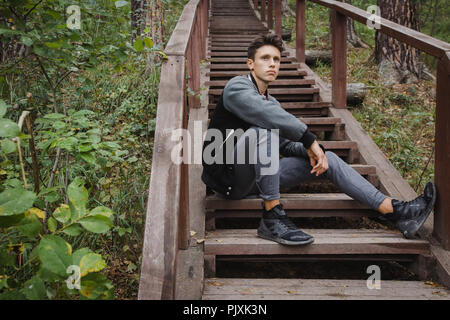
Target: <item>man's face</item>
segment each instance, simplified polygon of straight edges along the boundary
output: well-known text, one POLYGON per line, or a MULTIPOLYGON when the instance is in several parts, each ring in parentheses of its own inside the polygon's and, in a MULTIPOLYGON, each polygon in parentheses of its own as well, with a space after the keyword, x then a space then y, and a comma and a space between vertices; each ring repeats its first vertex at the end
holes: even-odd
POLYGON ((280 66, 281 59, 281 55, 279 50, 275 47, 271 45, 265 45, 257 49, 254 61, 251 59, 247 59, 247 64, 250 70, 252 70, 257 78, 268 83, 273 81, 277 78, 280 66))

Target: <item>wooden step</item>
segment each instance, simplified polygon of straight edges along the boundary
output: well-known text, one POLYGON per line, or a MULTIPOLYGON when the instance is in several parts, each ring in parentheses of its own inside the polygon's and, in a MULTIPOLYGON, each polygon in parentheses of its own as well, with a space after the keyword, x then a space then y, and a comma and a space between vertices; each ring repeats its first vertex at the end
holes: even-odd
MULTIPOLYGON (((207 71, 206 76, 211 78, 222 77, 231 78, 235 76, 246 75, 247 75, 249 71, 247 67, 247 70, 242 70, 224 71, 218 71, 208 72, 207 71)), ((304 70, 298 70, 290 71, 280 70, 278 77, 299 77, 306 76, 307 72, 304 70)))
MULTIPOLYGON (((343 193, 319 193, 313 194, 309 193, 295 194, 282 193, 280 199, 281 204, 285 210, 352 210, 371 209, 370 207, 355 200, 343 193)), ((261 210, 261 199, 244 199, 238 200, 222 199, 214 195, 207 195, 205 203, 206 210, 261 210)))
MULTIPOLYGON (((308 86, 316 84, 314 79, 290 79, 280 80, 278 79, 272 82, 271 82, 269 87, 268 90, 271 90, 272 88, 276 88, 280 86, 308 86)), ((228 81, 221 80, 217 80, 215 81, 206 81, 204 85, 207 86, 216 88, 217 87, 221 88, 223 89, 227 83, 228 81)))
MULTIPOLYGON (((248 65, 245 63, 241 63, 237 64, 214 64, 206 65, 205 67, 206 69, 215 70, 224 70, 222 69, 229 70, 248 70, 248 65)), ((283 70, 290 69, 296 70, 301 67, 299 63, 288 63, 286 64, 281 64, 280 66, 280 70, 283 70)))
MULTIPOLYGON (((282 95, 295 95, 312 94, 320 92, 320 88, 303 88, 299 87, 301 88, 272 88, 268 90, 269 94, 273 96, 282 95)), ((223 89, 209 89, 208 92, 209 95, 218 96, 222 95, 223 89)))
MULTIPOLYGON (((248 54, 247 52, 242 52, 244 51, 238 52, 222 52, 212 51, 214 52, 208 51, 207 54, 206 58, 208 59, 214 57, 243 57, 247 58, 248 54)), ((289 56, 289 52, 284 52, 280 55, 283 57, 287 57, 289 56)))
POLYGON ((381 280, 380 289, 368 289, 366 279, 360 280, 312 279, 254 279, 232 278, 207 278, 204 282, 203 300, 238 300, 242 299, 249 300, 450 300, 450 291, 443 286, 431 285, 426 282, 418 281, 407 281, 381 280))
POLYGON ((429 244, 426 240, 416 239, 405 239, 399 231, 374 229, 301 229, 305 232, 315 237, 314 243, 302 246, 288 246, 264 239, 257 236, 257 230, 253 229, 219 229, 221 230, 209 231, 206 233, 204 245, 204 254, 209 256, 224 255, 290 255, 299 254, 303 255, 316 254, 429 254, 429 244))
MULTIPOLYGON (((210 61, 212 63, 246 63, 247 57, 243 58, 235 58, 231 57, 227 58, 226 57, 224 58, 211 58, 210 61)), ((296 62, 296 58, 292 57, 282 57, 281 61, 282 65, 284 63, 296 62)))

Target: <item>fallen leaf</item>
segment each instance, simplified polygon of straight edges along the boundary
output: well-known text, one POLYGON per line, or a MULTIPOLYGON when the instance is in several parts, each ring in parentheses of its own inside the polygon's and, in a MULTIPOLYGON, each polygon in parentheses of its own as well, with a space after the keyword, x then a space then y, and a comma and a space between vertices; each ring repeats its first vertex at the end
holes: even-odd
POLYGON ((190 232, 190 236, 193 237, 197 232, 191 230, 190 232))
POLYGON ((201 243, 205 241, 205 239, 197 239, 197 241, 196 239, 197 243, 201 243))
POLYGON ((290 294, 294 294, 297 292, 293 290, 288 290, 290 291, 286 291, 290 294))

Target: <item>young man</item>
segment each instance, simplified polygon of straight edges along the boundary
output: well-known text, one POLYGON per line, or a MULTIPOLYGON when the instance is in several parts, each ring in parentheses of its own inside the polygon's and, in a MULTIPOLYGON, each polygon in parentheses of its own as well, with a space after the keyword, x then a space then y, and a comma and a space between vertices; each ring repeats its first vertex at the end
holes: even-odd
POLYGON ((318 143, 315 135, 310 132, 305 124, 284 110, 276 99, 267 93, 268 84, 276 79, 279 71, 283 46, 282 40, 276 35, 268 34, 257 38, 249 45, 247 64, 251 72, 246 76, 236 76, 227 82, 210 122, 203 146, 203 166, 202 181, 220 196, 229 199, 240 199, 256 195, 263 199, 263 209, 262 218, 257 233, 260 237, 288 245, 301 245, 313 242, 314 238, 298 229, 287 216, 280 202, 280 188, 295 186, 322 175, 326 176, 344 193, 378 211, 396 224, 406 238, 412 238, 423 224, 434 206, 436 190, 433 183, 429 182, 422 195, 411 201, 407 202, 391 199, 384 195, 346 163, 332 152, 326 151, 318 143), (265 156, 270 156, 268 162, 265 156))

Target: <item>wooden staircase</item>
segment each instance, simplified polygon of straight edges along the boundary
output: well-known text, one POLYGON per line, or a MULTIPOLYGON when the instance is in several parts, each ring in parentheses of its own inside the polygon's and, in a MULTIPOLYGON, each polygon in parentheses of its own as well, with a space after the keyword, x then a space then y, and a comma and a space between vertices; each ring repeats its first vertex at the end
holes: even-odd
MULTIPOLYGON (((270 7, 275 9, 275 33, 281 34, 281 8, 279 0, 189 0, 164 51, 167 58, 161 67, 155 134, 138 299, 450 299, 449 291, 435 282, 450 287, 450 203, 447 195, 450 191, 449 169, 450 133, 448 122, 450 115, 450 44, 404 27, 382 18, 379 31, 437 58, 435 160, 435 179, 438 195, 434 211, 420 231, 417 239, 407 240, 395 229, 375 221, 378 213, 351 198, 324 179, 315 179, 298 187, 281 191, 281 201, 289 215, 299 227, 315 237, 315 243, 300 247, 285 246, 258 238, 256 232, 261 214, 261 200, 249 198, 236 201, 220 199, 208 192, 200 177, 202 172, 201 157, 202 135, 206 130, 210 116, 227 81, 235 76, 248 74, 246 63, 248 44, 259 34, 268 32, 273 23, 270 7), (381 289, 369 290, 366 282, 371 274, 366 273, 367 263, 389 267, 381 270, 381 289), (388 269, 397 262, 416 274, 414 278, 400 276, 388 269), (183 136, 173 139, 173 132, 183 129, 183 136), (177 149, 183 161, 173 161, 177 149), (193 144, 186 145, 190 134, 193 144), (269 12, 263 6, 267 1, 269 12)), ((418 196, 346 108, 346 17, 366 25, 371 14, 347 3, 333 0, 308 0, 330 9, 332 42, 332 86, 331 90, 305 63, 305 28, 306 0, 296 0, 296 50, 286 46, 278 79, 269 86, 269 93, 279 100, 283 108, 306 123, 324 147, 338 155, 384 194, 400 200, 409 200, 418 196)))
MULTIPOLYGON (((357 280, 240 279, 216 278, 216 265, 224 259, 228 261, 272 261, 313 260, 330 259, 335 261, 344 260, 365 260, 389 259, 393 261, 408 259, 412 261, 420 255, 428 255, 430 248, 428 240, 405 240, 398 230, 372 227, 377 223, 370 224, 371 228, 343 228, 337 219, 335 227, 303 229, 316 238, 312 245, 294 247, 282 245, 256 237, 256 231, 261 215, 261 199, 225 200, 209 193, 205 200, 206 218, 206 235, 204 245, 205 271, 205 285, 203 299, 255 299, 260 298, 279 299, 342 298, 386 298, 390 297, 435 299, 444 297, 431 295, 429 288, 419 282, 398 282, 395 287, 388 281, 386 294, 367 289, 364 279, 357 280), (347 290, 335 290, 347 284, 352 287, 347 290), (298 294, 288 294, 292 291, 298 294)), ((282 107, 308 125, 309 129, 317 135, 322 145, 328 150, 332 151, 349 164, 376 187, 380 189, 380 178, 377 174, 377 167, 361 161, 358 145, 358 141, 349 140, 346 134, 346 124, 344 120, 331 114, 332 103, 321 100, 321 89, 311 77, 305 77, 312 72, 304 69, 288 52, 283 52, 278 79, 269 85, 269 93, 281 103, 282 107)), ((210 16, 210 31, 207 50, 210 63, 205 85, 209 87, 208 94, 208 111, 213 111, 227 81, 235 76, 249 74, 246 62, 248 45, 257 35, 268 31, 255 14, 247 0, 213 0, 210 16)), ((282 190, 281 203, 292 218, 312 218, 317 219, 335 217, 347 219, 377 216, 376 212, 339 191, 331 182, 321 179, 290 190, 282 190)))

